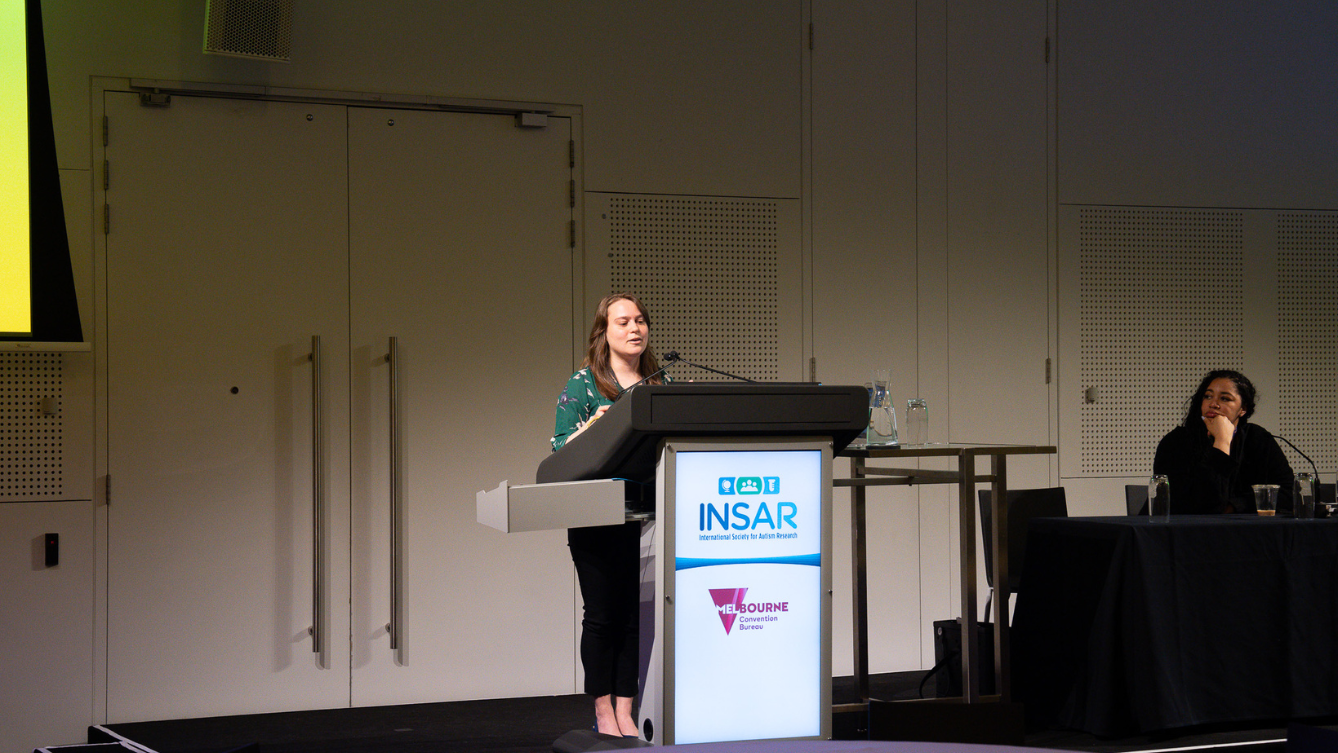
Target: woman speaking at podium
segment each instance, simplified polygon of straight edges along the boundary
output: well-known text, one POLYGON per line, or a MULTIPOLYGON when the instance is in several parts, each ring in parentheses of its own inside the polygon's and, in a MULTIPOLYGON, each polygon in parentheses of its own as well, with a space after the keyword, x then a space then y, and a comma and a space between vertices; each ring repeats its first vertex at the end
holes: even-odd
MULTIPOLYGON (((585 679, 583 692, 594 697, 597 732, 617 736, 637 736, 638 730, 631 710, 638 687, 638 654, 640 523, 631 522, 620 525, 568 529, 568 541, 584 604, 580 650, 585 679)), ((650 318, 641 303, 631 294, 613 294, 600 300, 594 317, 583 367, 571 376, 557 403, 553 451, 557 451, 601 416, 623 390, 660 371, 658 362, 649 346, 650 318)), ((645 383, 659 384, 670 380, 654 376, 645 383)))
POLYGON ((1240 372, 1229 370, 1215 370, 1205 375, 1189 402, 1188 412, 1182 424, 1171 431, 1159 442, 1154 461, 1154 474, 1169 476, 1172 512, 1196 514, 1209 513, 1251 513, 1256 511, 1251 486, 1257 484, 1279 484, 1278 510, 1291 510, 1292 471, 1286 458, 1270 431, 1246 421, 1255 411, 1256 391, 1251 382, 1240 372))

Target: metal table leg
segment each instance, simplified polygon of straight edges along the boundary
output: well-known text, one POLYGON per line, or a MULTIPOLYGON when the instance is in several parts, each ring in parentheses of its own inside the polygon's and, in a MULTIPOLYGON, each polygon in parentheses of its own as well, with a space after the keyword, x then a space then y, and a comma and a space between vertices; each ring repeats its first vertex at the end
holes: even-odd
MULTIPOLYGON (((869 682, 866 543, 866 486, 854 484, 851 488, 851 518, 853 586, 852 592, 854 642, 854 676, 860 700, 867 703, 870 697, 869 682)), ((861 479, 865 477, 866 461, 862 458, 851 458, 851 479, 861 479)))
POLYGON ((1010 651, 1009 622, 1010 590, 1008 566, 1009 529, 1007 497, 1006 456, 999 454, 991 454, 992 494, 992 531, 983 533, 992 537, 995 605, 994 620, 994 668, 997 691, 1001 701, 1006 703, 1010 701, 1010 651))
POLYGON ((969 450, 964 450, 958 455, 959 473, 959 542, 961 573, 962 620, 961 625, 961 663, 963 698, 965 703, 976 703, 980 701, 979 678, 974 666, 974 658, 978 656, 977 619, 977 608, 974 503, 976 479, 975 470, 975 454, 969 450))

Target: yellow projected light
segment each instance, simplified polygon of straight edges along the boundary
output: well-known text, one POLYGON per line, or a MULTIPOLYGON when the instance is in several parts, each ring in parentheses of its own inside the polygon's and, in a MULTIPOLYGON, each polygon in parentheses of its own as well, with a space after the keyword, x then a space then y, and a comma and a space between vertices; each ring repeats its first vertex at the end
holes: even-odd
POLYGON ((31 311, 29 271, 30 222, 28 148, 28 124, 25 15, 24 0, 0 0, 0 136, 0 333, 25 334, 31 332, 31 311))

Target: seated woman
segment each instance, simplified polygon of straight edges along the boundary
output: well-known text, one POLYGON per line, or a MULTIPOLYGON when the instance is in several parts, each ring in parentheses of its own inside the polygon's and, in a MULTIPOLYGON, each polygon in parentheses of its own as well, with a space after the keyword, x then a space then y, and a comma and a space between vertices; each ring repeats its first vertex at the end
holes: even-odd
POLYGON ((1221 513, 1251 513, 1256 511, 1251 486, 1257 484, 1275 484, 1279 486, 1278 511, 1291 511, 1293 474, 1288 461, 1270 432, 1246 421, 1255 411, 1256 391, 1251 382, 1241 373, 1229 369, 1208 372, 1190 399, 1185 421, 1166 435, 1159 443, 1154 460, 1154 474, 1169 476, 1172 512, 1186 514, 1221 513))

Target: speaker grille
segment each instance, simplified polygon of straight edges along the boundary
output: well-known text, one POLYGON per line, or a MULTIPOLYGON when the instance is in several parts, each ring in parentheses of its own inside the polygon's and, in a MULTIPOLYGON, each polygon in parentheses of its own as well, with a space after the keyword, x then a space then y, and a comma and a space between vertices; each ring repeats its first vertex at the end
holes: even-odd
POLYGON ((60 354, 0 353, 0 502, 57 500, 63 498, 63 358, 60 354), (42 402, 48 398, 54 404, 55 414, 47 417, 42 410, 42 402))
POLYGON ((207 0, 204 51, 208 53, 284 62, 291 60, 292 12, 293 0, 207 0))
MULTIPOLYGON (((778 203, 769 199, 615 196, 610 199, 608 215, 611 291, 634 291, 651 309, 656 350, 683 349, 683 358, 744 377, 763 381, 778 380, 780 347, 779 314, 780 304, 778 203)), ((686 367, 674 373, 681 378, 717 379, 713 375, 686 367)))
MULTIPOLYGON (((1278 345, 1279 424, 1276 431, 1298 445, 1325 473, 1338 466, 1338 428, 1332 419, 1338 412, 1338 299, 1334 292, 1338 277, 1338 214, 1300 213, 1279 213, 1277 221, 1278 255, 1278 345)), ((1308 470, 1310 464, 1281 442, 1294 471, 1308 470)))
POLYGON ((1241 368, 1244 358, 1244 319, 1240 304, 1244 293, 1244 213, 1239 211, 1178 209, 1086 208, 1079 212, 1080 362, 1081 388, 1063 396, 1064 403, 1079 405, 1081 432, 1081 471, 1093 475, 1126 476, 1150 473, 1158 439, 1182 419, 1186 400, 1204 373, 1211 368, 1241 368), (1086 403, 1082 392, 1096 386, 1101 392, 1097 402, 1086 403), (1237 305, 1221 306, 1223 300, 1237 305))

